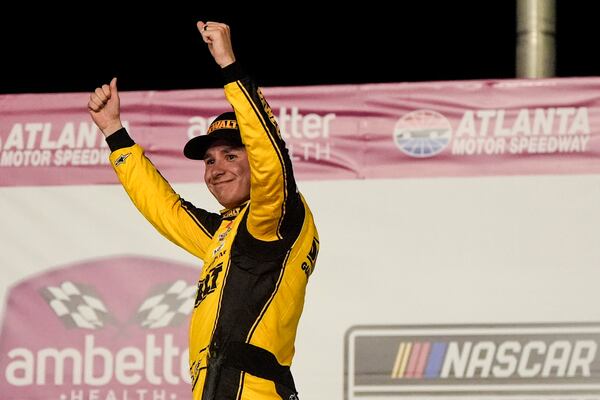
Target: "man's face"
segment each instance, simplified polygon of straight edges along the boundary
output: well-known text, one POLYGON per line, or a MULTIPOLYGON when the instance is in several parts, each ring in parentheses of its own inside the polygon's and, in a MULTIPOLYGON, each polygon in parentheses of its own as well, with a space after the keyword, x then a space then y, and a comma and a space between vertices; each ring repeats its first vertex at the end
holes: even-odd
POLYGON ((204 179, 209 190, 218 201, 222 205, 227 208, 231 208, 241 204, 250 198, 250 170, 246 150, 242 147, 234 147, 224 141, 217 141, 206 151, 204 159, 205 163, 205 170, 204 179))

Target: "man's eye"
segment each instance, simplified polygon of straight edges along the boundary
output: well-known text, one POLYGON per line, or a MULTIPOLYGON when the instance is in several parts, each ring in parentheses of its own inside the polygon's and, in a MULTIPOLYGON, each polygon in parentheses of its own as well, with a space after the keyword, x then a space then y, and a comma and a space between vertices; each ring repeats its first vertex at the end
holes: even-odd
POLYGON ((236 159, 236 155, 230 154, 229 153, 226 157, 226 159, 231 161, 232 160, 236 159))
POLYGON ((214 164, 214 160, 210 159, 206 159, 205 162, 206 165, 210 165, 214 164))

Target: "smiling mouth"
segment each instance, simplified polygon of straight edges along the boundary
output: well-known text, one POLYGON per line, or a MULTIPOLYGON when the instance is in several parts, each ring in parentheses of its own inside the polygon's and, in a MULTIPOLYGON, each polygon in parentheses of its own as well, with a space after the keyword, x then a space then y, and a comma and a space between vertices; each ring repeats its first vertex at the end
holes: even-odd
POLYGON ((219 185, 226 184, 232 182, 232 180, 228 180, 226 181, 221 181, 212 183, 212 185, 216 186, 219 185))

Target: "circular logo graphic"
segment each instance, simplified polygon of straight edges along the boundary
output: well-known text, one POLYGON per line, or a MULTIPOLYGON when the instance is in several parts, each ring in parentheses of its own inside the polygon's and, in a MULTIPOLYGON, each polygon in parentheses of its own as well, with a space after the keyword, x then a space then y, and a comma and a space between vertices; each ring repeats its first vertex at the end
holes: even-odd
POLYGON ((394 141, 397 147, 405 154, 412 157, 422 158, 435 156, 445 149, 449 143, 452 135, 452 129, 448 120, 441 114, 435 111, 427 110, 416 110, 405 115, 397 121, 394 130, 394 141))

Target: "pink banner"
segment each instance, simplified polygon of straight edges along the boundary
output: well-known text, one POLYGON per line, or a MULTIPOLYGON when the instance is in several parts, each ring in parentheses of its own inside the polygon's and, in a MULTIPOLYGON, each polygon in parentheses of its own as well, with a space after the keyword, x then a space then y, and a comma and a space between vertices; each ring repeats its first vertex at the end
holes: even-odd
MULTIPOLYGON (((564 78, 540 80, 469 81, 272 88, 264 89, 292 154, 298 179, 346 179, 535 174, 583 174, 600 172, 600 78, 564 78)), ((0 186, 95 184, 116 183, 116 179, 108 164, 108 148, 87 114, 87 93, 0 96, 0 186)), ((141 145, 166 178, 173 182, 202 181, 202 163, 186 159, 181 152, 188 138, 204 133, 210 119, 229 108, 221 89, 205 90, 121 93, 122 117, 133 138, 141 145)))
POLYGON ((0 388, 3 399, 182 399, 189 398, 190 385, 186 329, 197 291, 195 282, 199 273, 197 268, 160 259, 131 256, 123 256, 89 260, 48 270, 38 276, 29 277, 12 288, 8 296, 6 314, 0 328, 0 369, 5 372, 0 388))

